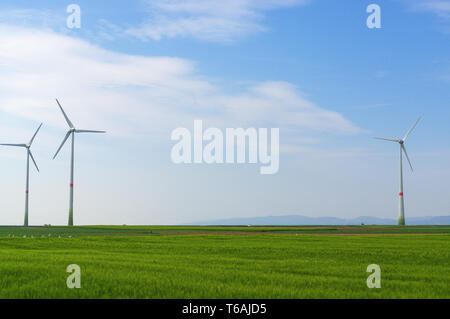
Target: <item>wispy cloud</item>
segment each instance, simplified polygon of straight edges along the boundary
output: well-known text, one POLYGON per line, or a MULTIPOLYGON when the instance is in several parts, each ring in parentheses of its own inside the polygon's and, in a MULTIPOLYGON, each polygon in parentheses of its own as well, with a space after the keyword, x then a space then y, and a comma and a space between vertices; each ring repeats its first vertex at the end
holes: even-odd
POLYGON ((365 110, 381 108, 393 106, 392 105, 391 103, 377 103, 375 104, 371 104, 361 105, 353 107, 353 109, 361 110, 365 110))
POLYGON ((136 56, 109 51, 93 45, 86 41, 59 34, 52 31, 0 25, 0 40, 0 110, 16 115, 45 122, 50 125, 64 127, 64 123, 58 114, 54 98, 58 97, 70 114, 75 124, 80 123, 87 128, 92 127, 107 129, 112 135, 133 136, 154 134, 167 138, 167 132, 179 126, 191 125, 194 119, 201 118, 209 125, 231 127, 278 127, 293 132, 326 132, 332 134, 354 134, 362 131, 339 113, 324 109, 305 99, 297 88, 290 83, 271 81, 238 88, 239 93, 230 94, 196 72, 194 63, 185 59, 166 57, 136 56))
POLYGON ((54 12, 49 10, 27 9, 10 9, 8 10, 0 10, 0 20, 2 24, 6 24, 18 26, 29 27, 38 27, 42 28, 45 27, 62 29, 61 26, 65 26, 65 17, 59 13, 59 15, 54 12))
POLYGON ((432 14, 436 16, 440 24, 440 30, 446 33, 450 33, 450 0, 400 0, 412 10, 416 11, 427 12, 432 14))
POLYGON ((450 19, 450 2, 447 0, 443 1, 443 0, 438 1, 432 0, 428 1, 418 1, 416 5, 417 8, 420 9, 431 12, 442 18, 446 19, 450 19))
POLYGON ((148 0, 144 2, 147 6, 148 18, 141 25, 124 30, 125 34, 134 36, 143 40, 158 40, 164 38, 187 37, 216 42, 229 42, 243 36, 267 30, 263 23, 265 13, 270 10, 306 4, 310 0, 234 0, 222 1, 200 0, 148 0))

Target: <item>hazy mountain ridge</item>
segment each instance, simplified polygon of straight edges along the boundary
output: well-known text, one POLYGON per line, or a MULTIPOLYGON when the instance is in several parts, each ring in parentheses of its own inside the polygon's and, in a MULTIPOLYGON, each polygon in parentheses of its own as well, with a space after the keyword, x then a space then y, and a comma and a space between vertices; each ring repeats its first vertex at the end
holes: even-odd
MULTIPOLYGON (((381 218, 370 216, 364 216, 348 219, 333 217, 310 217, 298 215, 286 215, 284 216, 271 216, 259 217, 237 218, 203 221, 194 223, 190 223, 187 225, 359 225, 363 223, 366 225, 396 225, 398 220, 394 219, 381 218)), ((406 218, 407 225, 450 225, 450 216, 432 216, 428 217, 414 217, 406 218)))

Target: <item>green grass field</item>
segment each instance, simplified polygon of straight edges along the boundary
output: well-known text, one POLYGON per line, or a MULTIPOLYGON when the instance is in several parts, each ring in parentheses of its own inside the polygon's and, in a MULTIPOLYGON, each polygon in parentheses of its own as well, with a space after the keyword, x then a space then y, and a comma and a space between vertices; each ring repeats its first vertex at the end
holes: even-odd
POLYGON ((43 227, 6 227, 0 227, 0 298, 371 298, 450 298, 450 226, 380 226, 264 227, 127 226, 43 227), (67 274, 66 267, 70 264, 78 264, 81 268, 81 289, 68 289, 66 285, 67 274), (381 268, 381 289, 368 289, 366 285, 367 274, 366 267, 370 264, 378 264, 381 268))

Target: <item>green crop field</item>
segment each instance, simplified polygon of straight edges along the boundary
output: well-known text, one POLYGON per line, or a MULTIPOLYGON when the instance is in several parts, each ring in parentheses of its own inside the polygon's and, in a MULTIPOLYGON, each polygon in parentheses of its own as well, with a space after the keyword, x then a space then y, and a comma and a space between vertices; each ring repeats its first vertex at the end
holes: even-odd
POLYGON ((378 226, 264 227, 251 227, 139 226, 29 227, 6 227, 0 227, 0 298, 371 298, 450 298, 450 226, 378 226), (68 274, 65 267, 74 263, 81 267, 81 289, 70 289, 65 285, 68 274), (378 264, 381 268, 381 289, 368 289, 366 267, 371 264, 378 264))

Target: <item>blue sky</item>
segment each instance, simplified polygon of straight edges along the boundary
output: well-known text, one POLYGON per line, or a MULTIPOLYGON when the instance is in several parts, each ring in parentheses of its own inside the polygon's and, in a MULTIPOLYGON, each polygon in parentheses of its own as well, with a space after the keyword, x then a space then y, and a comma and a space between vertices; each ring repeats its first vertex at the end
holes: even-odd
MULTIPOLYGON (((107 136, 79 136, 76 141, 75 200, 75 224, 175 224, 222 218, 296 214, 315 216, 354 217, 364 215, 395 218, 397 214, 398 170, 397 147, 373 140, 372 136, 401 137, 420 115, 423 119, 408 141, 407 148, 415 169, 414 173, 405 170, 406 216, 449 215, 450 109, 450 2, 441 0, 338 1, 321 0, 205 1, 73 1, 81 7, 81 29, 67 29, 66 22, 68 1, 1 1, 0 9, 0 142, 27 141, 41 121, 45 124, 33 148, 41 173, 31 172, 30 224, 65 224, 67 219, 69 161, 68 144, 55 161, 50 160, 65 134, 66 126, 53 98, 59 98, 73 122, 83 128, 106 129, 107 136), (203 119, 206 126, 227 127, 280 127, 280 171, 274 176, 259 175, 259 165, 175 165, 170 161, 171 131, 180 126, 192 129, 193 119, 203 119), (373 2, 381 7, 382 29, 368 29, 366 7, 373 2)), ((0 224, 18 224, 22 223, 25 156, 21 150, 1 148, 0 155, 2 206, 0 210, 0 224)))

